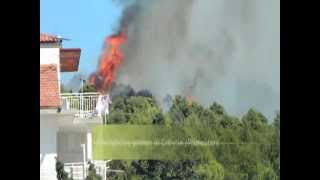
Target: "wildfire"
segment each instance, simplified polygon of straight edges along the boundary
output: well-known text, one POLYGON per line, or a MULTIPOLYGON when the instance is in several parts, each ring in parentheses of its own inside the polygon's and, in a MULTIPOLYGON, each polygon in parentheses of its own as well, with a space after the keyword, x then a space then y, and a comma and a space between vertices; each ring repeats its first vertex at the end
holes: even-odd
POLYGON ((104 43, 105 47, 103 51, 102 55, 99 61, 99 65, 97 71, 89 77, 89 83, 94 86, 99 92, 104 93, 108 92, 110 90, 111 86, 116 74, 117 70, 122 62, 124 58, 124 54, 121 52, 120 48, 123 43, 127 42, 126 30, 124 29, 118 33, 107 37, 104 43))

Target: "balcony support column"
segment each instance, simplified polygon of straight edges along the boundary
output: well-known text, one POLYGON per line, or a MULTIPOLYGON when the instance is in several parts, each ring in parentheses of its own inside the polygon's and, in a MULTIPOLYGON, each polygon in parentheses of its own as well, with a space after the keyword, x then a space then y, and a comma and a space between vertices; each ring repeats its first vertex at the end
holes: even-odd
POLYGON ((92 132, 91 131, 87 131, 87 159, 88 161, 92 160, 92 132))

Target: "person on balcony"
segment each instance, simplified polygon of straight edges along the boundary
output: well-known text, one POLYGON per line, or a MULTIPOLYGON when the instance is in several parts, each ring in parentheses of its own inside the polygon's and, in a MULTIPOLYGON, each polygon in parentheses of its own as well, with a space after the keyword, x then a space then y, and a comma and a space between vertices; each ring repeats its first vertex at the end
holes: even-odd
POLYGON ((97 102, 96 109, 97 112, 99 117, 102 117, 103 114, 104 116, 108 114, 109 114, 109 104, 111 104, 112 103, 110 98, 109 94, 105 95, 101 95, 103 94, 99 95, 97 102))

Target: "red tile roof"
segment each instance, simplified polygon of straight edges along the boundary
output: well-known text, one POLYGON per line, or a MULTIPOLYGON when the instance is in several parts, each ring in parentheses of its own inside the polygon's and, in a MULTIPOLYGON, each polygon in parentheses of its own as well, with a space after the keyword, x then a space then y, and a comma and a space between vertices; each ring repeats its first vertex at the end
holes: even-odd
POLYGON ((56 108, 60 105, 59 90, 58 74, 57 69, 57 65, 55 64, 49 64, 45 65, 40 65, 40 108, 56 108))
POLYGON ((56 36, 52 35, 44 34, 45 33, 40 33, 40 43, 46 43, 55 42, 59 42, 60 39, 56 36))

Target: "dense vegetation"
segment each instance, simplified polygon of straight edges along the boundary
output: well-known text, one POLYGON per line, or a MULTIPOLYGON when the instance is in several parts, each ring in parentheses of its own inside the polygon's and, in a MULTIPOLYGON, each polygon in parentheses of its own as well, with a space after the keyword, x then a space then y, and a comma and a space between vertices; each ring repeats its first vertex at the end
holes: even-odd
POLYGON ((279 179, 280 175, 280 112, 277 112, 274 120, 269 120, 259 112, 253 109, 249 109, 247 113, 241 118, 235 117, 228 114, 221 105, 214 103, 207 108, 195 102, 189 102, 185 97, 179 96, 174 97, 172 104, 168 112, 163 112, 154 99, 151 94, 144 91, 136 93, 132 93, 126 96, 121 95, 114 98, 111 107, 111 112, 107 119, 107 124, 162 124, 167 125, 180 124, 189 125, 190 127, 201 126, 210 126, 212 130, 221 141, 228 142, 233 142, 233 144, 225 145, 216 147, 212 154, 214 158, 206 160, 196 160, 162 161, 158 160, 112 161, 110 167, 113 169, 123 169, 127 174, 122 174, 108 173, 109 179, 210 179, 223 179, 227 180, 248 179, 279 179))
POLYGON ((60 180, 73 180, 73 178, 69 178, 69 174, 65 171, 63 162, 61 161, 57 158, 56 159, 56 167, 57 179, 60 180))
POLYGON ((88 174, 85 180, 102 180, 102 177, 97 174, 94 164, 92 162, 88 162, 89 167, 88 168, 88 174))
POLYGON ((201 126, 209 127, 219 140, 225 142, 232 142, 232 144, 217 146, 214 151, 210 152, 213 158, 200 160, 196 159, 164 161, 162 160, 135 160, 131 161, 113 160, 109 165, 111 169, 119 169, 125 171, 125 173, 108 172, 108 179, 169 179, 188 179, 241 180, 262 179, 269 180, 280 179, 280 112, 277 112, 273 120, 269 120, 261 113, 253 109, 249 109, 247 113, 240 118, 228 114, 222 106, 214 102, 209 107, 205 107, 195 102, 189 102, 185 97, 179 96, 175 96, 170 104, 168 111, 164 112, 157 103, 151 93, 145 90, 136 92, 130 87, 117 87, 118 91, 112 91, 113 102, 111 105, 110 113, 105 122, 109 124, 160 124, 169 126, 178 124, 182 124, 190 127, 201 126))

